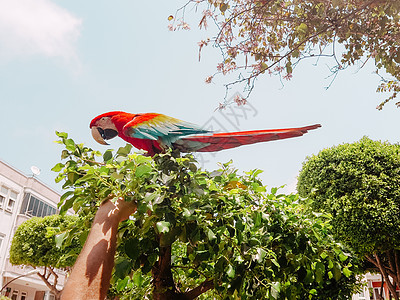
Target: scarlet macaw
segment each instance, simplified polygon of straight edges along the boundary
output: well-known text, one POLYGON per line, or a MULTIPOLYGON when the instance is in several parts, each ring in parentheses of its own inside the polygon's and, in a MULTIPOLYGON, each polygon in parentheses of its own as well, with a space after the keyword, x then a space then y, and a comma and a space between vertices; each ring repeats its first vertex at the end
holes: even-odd
POLYGON ((321 126, 320 124, 296 128, 264 130, 247 131, 224 133, 213 133, 198 126, 190 123, 161 114, 155 113, 132 114, 120 111, 114 111, 99 115, 92 120, 90 124, 93 138, 100 144, 108 145, 105 141, 118 136, 139 149, 146 150, 151 156, 164 151, 168 148, 178 149, 182 152, 213 152, 249 144, 261 142, 301 136, 309 130, 315 129, 321 126))

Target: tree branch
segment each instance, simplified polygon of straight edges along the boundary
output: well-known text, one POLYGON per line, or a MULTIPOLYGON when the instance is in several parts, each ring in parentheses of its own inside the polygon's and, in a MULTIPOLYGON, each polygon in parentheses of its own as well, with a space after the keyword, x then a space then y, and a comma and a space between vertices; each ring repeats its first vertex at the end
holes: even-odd
POLYGON ((191 300, 196 298, 200 295, 211 289, 214 289, 214 285, 213 280, 207 280, 205 281, 195 288, 185 293, 184 294, 185 299, 191 300))
POLYGON ((53 274, 54 278, 54 286, 56 287, 58 283, 58 278, 59 278, 58 274, 55 273, 53 268, 51 267, 49 267, 49 271, 50 269, 51 274, 53 274))
POLYGON ((396 279, 397 285, 399 285, 400 287, 400 262, 399 258, 398 254, 399 256, 399 251, 397 250, 393 250, 394 254, 394 262, 396 269, 396 279))
POLYGON ((384 268, 378 254, 376 252, 374 255, 380 271, 381 273, 384 277, 388 287, 390 291, 395 298, 397 300, 398 300, 398 295, 397 297, 396 291, 394 286, 390 280, 387 270, 384 268))
MULTIPOLYGON (((238 83, 257 77, 261 74, 265 72, 266 70, 270 69, 281 62, 284 59, 288 57, 295 51, 301 47, 304 44, 323 33, 338 25, 335 23, 333 24, 327 25, 321 30, 309 36, 301 41, 297 43, 297 45, 278 59, 265 69, 256 72, 247 77, 235 81, 227 84, 224 86, 227 88, 238 83)), ((372 0, 361 7, 353 11, 348 14, 337 20, 337 24, 355 15, 366 8, 367 7, 377 1, 378 0, 372 0)))
POLYGON ((46 279, 45 273, 46 275, 46 270, 43 275, 38 272, 37 274, 42 280, 51 291, 55 294, 57 299, 58 299, 61 293, 56 287, 56 281, 53 285, 48 279, 48 276, 46 279))

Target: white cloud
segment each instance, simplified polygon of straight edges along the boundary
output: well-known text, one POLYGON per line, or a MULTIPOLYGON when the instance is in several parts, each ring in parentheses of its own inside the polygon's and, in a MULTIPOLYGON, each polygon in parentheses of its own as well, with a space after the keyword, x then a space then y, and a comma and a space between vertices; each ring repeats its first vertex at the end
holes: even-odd
POLYGON ((23 56, 39 54, 51 57, 60 57, 67 60, 76 59, 76 55, 75 44, 79 36, 81 21, 65 9, 56 5, 49 0, 0 0, 0 57, 4 59, 17 56, 23 56))

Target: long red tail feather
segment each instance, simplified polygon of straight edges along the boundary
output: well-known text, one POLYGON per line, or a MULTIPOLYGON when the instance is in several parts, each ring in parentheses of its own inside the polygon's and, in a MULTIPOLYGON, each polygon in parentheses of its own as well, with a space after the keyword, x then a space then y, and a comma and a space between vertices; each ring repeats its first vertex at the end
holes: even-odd
POLYGON ((289 138, 301 136, 311 130, 321 127, 320 123, 319 124, 296 128, 277 129, 267 130, 244 131, 240 132, 218 133, 211 135, 194 136, 182 138, 178 143, 177 147, 181 149, 181 151, 188 152, 196 151, 199 152, 211 152, 238 147, 243 145, 289 138))

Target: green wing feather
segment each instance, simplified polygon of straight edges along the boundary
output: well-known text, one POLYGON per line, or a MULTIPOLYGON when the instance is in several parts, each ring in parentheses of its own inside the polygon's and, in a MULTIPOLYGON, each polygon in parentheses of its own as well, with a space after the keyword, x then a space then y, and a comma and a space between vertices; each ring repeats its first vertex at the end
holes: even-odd
POLYGON ((170 146, 176 141, 182 137, 190 135, 210 133, 208 131, 203 129, 197 125, 174 118, 161 114, 150 113, 146 114, 142 114, 138 115, 131 121, 124 126, 124 133, 131 137, 140 139, 161 140, 165 145, 170 146))

